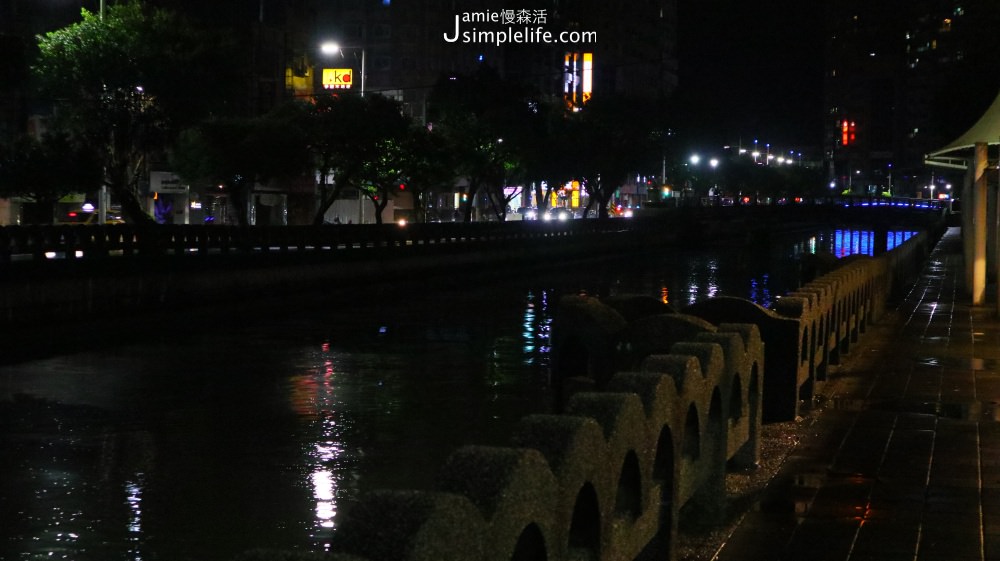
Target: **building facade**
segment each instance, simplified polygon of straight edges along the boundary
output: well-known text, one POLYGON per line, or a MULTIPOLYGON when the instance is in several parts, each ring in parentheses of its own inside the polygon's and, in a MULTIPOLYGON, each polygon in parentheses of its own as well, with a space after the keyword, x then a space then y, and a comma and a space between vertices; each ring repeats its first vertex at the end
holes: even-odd
POLYGON ((593 0, 537 0, 505 6, 483 0, 336 0, 325 4, 321 12, 317 41, 332 41, 351 47, 338 54, 360 72, 358 51, 364 50, 366 90, 399 99, 408 115, 421 120, 426 116, 426 97, 437 80, 449 73, 468 73, 484 63, 497 69, 505 78, 523 82, 552 97, 566 97, 571 80, 581 104, 584 85, 584 57, 586 53, 589 95, 616 94, 662 100, 671 94, 677 84, 676 37, 676 0, 652 0, 615 6, 593 0))
POLYGON ((946 193, 947 177, 934 176, 923 163, 924 155, 950 142, 975 122, 997 94, 1000 83, 1000 37, 994 32, 1000 22, 1000 3, 983 0, 896 0, 874 3, 853 0, 828 4, 825 88, 825 143, 830 183, 835 189, 860 193, 887 193, 911 196, 929 196, 931 181, 938 182, 936 193, 946 193))

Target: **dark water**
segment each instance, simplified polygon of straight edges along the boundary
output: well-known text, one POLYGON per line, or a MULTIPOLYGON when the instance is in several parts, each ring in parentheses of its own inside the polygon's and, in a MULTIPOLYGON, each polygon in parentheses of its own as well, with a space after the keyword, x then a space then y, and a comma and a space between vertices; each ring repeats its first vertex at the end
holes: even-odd
MULTIPOLYGON (((770 246, 690 250, 535 271, 502 271, 428 283, 417 280, 338 295, 336 290, 309 307, 262 314, 259 321, 231 321, 224 316, 191 318, 192 329, 171 328, 137 342, 0 368, 0 559, 116 559, 145 560, 227 559, 252 547, 323 551, 344 510, 364 491, 375 488, 432 488, 435 472, 450 451, 463 444, 503 444, 522 415, 549 411, 548 336, 557 301, 563 294, 652 294, 680 308, 696 300, 722 294, 749 298, 765 306, 798 284, 798 256, 819 250, 836 254, 871 253, 871 232, 833 231, 776 240, 770 246)), ((899 233, 889 244, 899 243, 910 234, 899 233)))

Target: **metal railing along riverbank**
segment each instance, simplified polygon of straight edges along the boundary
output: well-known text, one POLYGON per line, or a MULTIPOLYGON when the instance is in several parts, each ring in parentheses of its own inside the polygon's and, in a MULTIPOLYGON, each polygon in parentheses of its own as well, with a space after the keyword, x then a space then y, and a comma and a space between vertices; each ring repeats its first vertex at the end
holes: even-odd
POLYGON ((162 225, 141 227, 129 224, 103 225, 44 225, 0 227, 0 268, 22 262, 100 260, 110 257, 245 255, 288 254, 352 254, 355 258, 357 251, 412 247, 421 248, 446 246, 470 249, 487 244, 513 244, 559 238, 598 236, 615 233, 663 230, 663 223, 650 223, 651 218, 693 217, 701 220, 743 218, 759 225, 762 220, 789 219, 814 220, 817 210, 827 213, 834 210, 874 211, 885 215, 902 212, 941 213, 949 202, 920 199, 838 197, 805 201, 793 200, 780 204, 740 204, 723 198, 652 205, 642 209, 638 217, 630 219, 453 223, 424 223, 369 225, 273 226, 162 225))
POLYGON ((531 222, 515 223, 437 223, 397 225, 262 226, 258 227, 182 225, 165 225, 140 228, 129 224, 90 226, 61 225, 55 226, 22 226, 0 227, 0 263, 52 260, 90 260, 110 257, 171 256, 183 255, 194 256, 283 253, 337 253, 394 248, 429 246, 471 246, 603 234, 633 230, 636 222, 620 220, 610 221, 578 220, 564 223, 531 222))

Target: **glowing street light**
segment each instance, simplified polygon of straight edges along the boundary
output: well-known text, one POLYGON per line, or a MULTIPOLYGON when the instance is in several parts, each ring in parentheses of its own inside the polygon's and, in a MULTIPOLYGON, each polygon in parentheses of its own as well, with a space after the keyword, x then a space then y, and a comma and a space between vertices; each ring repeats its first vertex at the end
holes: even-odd
POLYGON ((361 70, 360 68, 361 78, 360 95, 364 98, 365 92, 365 68, 366 52, 364 47, 350 46, 342 46, 335 42, 325 42, 320 45, 320 52, 326 55, 342 54, 343 56, 342 49, 357 49, 361 51, 361 70))

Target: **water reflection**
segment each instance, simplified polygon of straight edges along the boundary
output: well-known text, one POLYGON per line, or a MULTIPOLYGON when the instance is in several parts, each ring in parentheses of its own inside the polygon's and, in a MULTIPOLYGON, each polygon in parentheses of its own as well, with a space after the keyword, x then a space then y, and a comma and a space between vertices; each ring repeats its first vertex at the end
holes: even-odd
POLYGON ((142 500, 144 492, 144 477, 142 473, 136 473, 134 479, 125 481, 126 502, 128 509, 128 521, 127 526, 129 549, 127 553, 129 559, 136 561, 142 561, 141 545, 143 540, 142 507, 142 500))
POLYGON ((766 273, 761 275, 760 280, 757 278, 750 278, 750 290, 748 295, 748 299, 765 308, 770 308, 773 302, 772 301, 770 286, 770 276, 766 273))
MULTIPOLYGON (((331 343, 324 341, 316 358, 321 364, 289 379, 289 401, 293 410, 306 424, 305 433, 315 435, 315 441, 305 443, 306 469, 308 482, 314 502, 315 519, 311 535, 315 542, 322 543, 324 549, 329 548, 330 535, 335 526, 335 519, 338 509, 338 494, 345 467, 343 457, 345 448, 342 423, 337 417, 338 401, 336 382, 335 356, 331 356, 331 343)), ((378 333, 385 334, 383 327, 378 333)))
MULTIPOLYGON (((807 253, 827 252, 839 258, 855 255, 864 255, 873 256, 878 245, 875 231, 871 230, 836 229, 828 232, 822 232, 815 236, 809 238, 803 246, 797 246, 796 254, 807 253)), ((900 245, 915 235, 916 231, 904 230, 886 232, 885 250, 891 250, 900 245)))
MULTIPOLYGON (((696 300, 722 295, 748 298, 765 307, 798 284, 796 257, 808 252, 872 251, 873 234, 843 230, 818 233, 758 246, 666 251, 544 273, 512 274, 479 286, 454 283, 408 284, 405 292, 394 286, 361 299, 349 294, 320 302, 309 309, 259 311, 261 320, 241 323, 211 317, 210 328, 164 332, 163 338, 0 369, 0 508, 13 516, 0 551, 0 559, 140 559, 229 558, 250 547, 325 550, 338 529, 339 520, 364 491, 376 488, 429 488, 445 457, 461 444, 506 445, 521 416, 551 409, 548 376, 551 324, 560 298, 567 294, 646 294, 681 307, 696 300), (35 401, 14 405, 15 394, 35 401)), ((894 247, 913 234, 895 231, 886 242, 894 247)))
POLYGON ((546 357, 549 351, 548 342, 552 319, 552 315, 548 307, 550 291, 546 290, 537 291, 533 289, 528 289, 525 298, 521 337, 522 341, 522 363, 527 366, 534 366, 547 367, 546 357))

